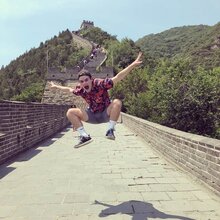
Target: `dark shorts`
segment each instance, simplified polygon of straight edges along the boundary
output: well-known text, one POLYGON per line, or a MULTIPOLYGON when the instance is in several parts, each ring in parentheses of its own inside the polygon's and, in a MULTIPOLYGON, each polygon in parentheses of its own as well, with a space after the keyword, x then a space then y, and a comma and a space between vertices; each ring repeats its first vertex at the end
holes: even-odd
POLYGON ((86 122, 94 124, 103 123, 105 123, 109 121, 109 117, 107 113, 107 107, 103 112, 99 112, 95 113, 93 112, 88 108, 87 107, 86 111, 88 115, 88 120, 86 122))

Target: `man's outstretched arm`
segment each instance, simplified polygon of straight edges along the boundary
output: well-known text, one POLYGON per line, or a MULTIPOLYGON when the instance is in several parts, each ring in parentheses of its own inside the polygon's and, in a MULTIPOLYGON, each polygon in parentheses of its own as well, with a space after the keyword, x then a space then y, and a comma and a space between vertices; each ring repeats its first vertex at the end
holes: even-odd
POLYGON ((54 84, 56 83, 50 82, 49 81, 50 88, 53 89, 59 89, 63 91, 64 92, 68 92, 73 93, 73 89, 72 88, 58 85, 54 84))
POLYGON ((141 58, 142 54, 141 51, 138 55, 138 56, 135 61, 131 63, 131 64, 121 71, 115 76, 112 78, 114 85, 126 77, 135 67, 139 66, 142 62, 140 58, 141 58))

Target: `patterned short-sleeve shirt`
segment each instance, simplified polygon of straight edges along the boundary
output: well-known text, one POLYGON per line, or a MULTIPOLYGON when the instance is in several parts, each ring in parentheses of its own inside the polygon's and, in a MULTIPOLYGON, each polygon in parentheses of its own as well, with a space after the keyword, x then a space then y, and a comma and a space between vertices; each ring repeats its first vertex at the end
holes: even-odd
POLYGON ((73 90, 73 94, 80 96, 85 99, 85 100, 89 105, 90 108, 92 112, 102 112, 109 106, 111 102, 108 92, 108 90, 112 88, 113 86, 113 82, 111 78, 100 79, 96 78, 92 80, 92 88, 90 92, 89 93, 83 88, 77 88, 77 87, 73 90))

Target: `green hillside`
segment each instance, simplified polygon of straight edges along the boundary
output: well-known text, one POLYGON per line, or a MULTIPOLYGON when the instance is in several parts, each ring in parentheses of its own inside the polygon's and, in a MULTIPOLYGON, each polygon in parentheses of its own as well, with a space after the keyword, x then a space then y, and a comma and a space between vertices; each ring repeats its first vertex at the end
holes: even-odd
POLYGON ((157 34, 153 34, 145 36, 137 41, 136 44, 146 53, 155 58, 167 58, 176 59, 187 58, 192 62, 192 66, 202 66, 206 68, 212 68, 220 65, 220 23, 215 24, 217 25, 211 26, 204 25, 190 26, 176 27, 157 34))
MULTIPOLYGON (((112 36, 98 28, 87 29, 77 33, 90 41, 100 44, 107 51, 108 59, 105 61, 107 66, 113 66, 116 73, 130 64, 136 57, 139 51, 143 51, 143 62, 141 66, 133 71, 129 76, 111 90, 111 97, 121 99, 123 103, 123 111, 132 115, 170 127, 184 131, 220 139, 220 23, 210 27, 205 25, 193 26, 176 27, 158 34, 146 36, 136 42, 126 38, 118 41, 116 37, 112 36)), ((0 99, 28 101, 40 101, 43 93, 46 79, 47 66, 59 68, 61 71, 66 67, 71 67, 75 65, 84 57, 88 55, 88 51, 75 45, 72 39, 72 34, 68 29, 44 43, 40 43, 39 48, 34 48, 22 55, 5 67, 0 70, 0 99)))
MULTIPOLYGON (((42 41, 38 48, 33 48, 29 51, 23 54, 13 61, 7 66, 0 69, 0 99, 11 100, 32 101, 40 101, 43 93, 46 80, 45 79, 47 67, 51 67, 59 69, 62 72, 66 68, 74 67, 84 58, 89 55, 90 51, 89 52, 87 48, 81 47, 74 42, 72 37, 72 33, 68 30, 60 32, 58 36, 55 36, 49 40, 47 40, 43 43, 42 41)), ((112 36, 98 28, 94 27, 94 28, 79 32, 80 35, 86 38, 90 41, 97 43, 102 44, 107 41, 116 40, 116 36, 112 36)))
POLYGON ((70 67, 76 65, 79 60, 88 55, 88 51, 86 51, 82 48, 77 47, 72 40, 72 36, 71 31, 67 30, 60 33, 49 40, 40 43, 39 48, 33 48, 29 51, 23 54, 13 61, 7 66, 0 69, 0 99, 16 100, 36 101, 40 101, 44 89, 46 72, 47 72, 47 66, 51 67, 55 67, 61 70, 66 67, 70 67), (27 93, 33 93, 30 99, 26 100, 23 96, 27 93))

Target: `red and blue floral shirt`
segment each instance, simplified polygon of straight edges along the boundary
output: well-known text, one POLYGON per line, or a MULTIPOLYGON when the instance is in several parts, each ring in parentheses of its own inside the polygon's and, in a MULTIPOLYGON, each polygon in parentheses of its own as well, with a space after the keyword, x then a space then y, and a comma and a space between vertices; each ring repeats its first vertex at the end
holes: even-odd
POLYGON ((92 88, 90 92, 85 92, 87 91, 83 88, 76 87, 73 91, 73 94, 80 96, 85 99, 85 101, 89 104, 89 108, 90 108, 92 112, 102 112, 109 106, 111 102, 108 92, 108 90, 112 88, 113 86, 113 82, 111 78, 100 79, 96 78, 92 80, 92 88))

